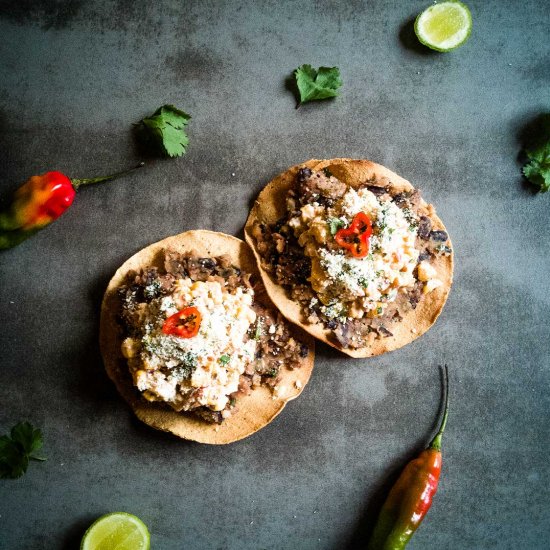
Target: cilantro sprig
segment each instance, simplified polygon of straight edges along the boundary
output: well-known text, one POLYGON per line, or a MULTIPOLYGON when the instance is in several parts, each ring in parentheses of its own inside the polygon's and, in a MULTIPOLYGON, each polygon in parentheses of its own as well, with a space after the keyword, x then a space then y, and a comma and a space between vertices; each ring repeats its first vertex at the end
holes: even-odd
POLYGON ((346 221, 340 218, 328 218, 328 223, 331 235, 333 236, 337 233, 339 229, 345 228, 347 224, 346 221))
POLYGON ((525 152, 529 162, 523 166, 523 173, 530 183, 537 187, 539 192, 546 192, 550 191, 550 112, 540 116, 538 120, 538 135, 536 140, 525 152))
POLYGON ((15 479, 21 477, 27 470, 30 459, 31 460, 43 461, 47 459, 34 454, 41 449, 43 445, 43 439, 41 430, 35 428, 28 422, 20 422, 11 429, 10 435, 5 435, 0 438, 0 478, 6 478, 15 479))
POLYGON ((171 157, 176 157, 181 156, 185 153, 189 139, 184 129, 191 117, 190 115, 172 105, 163 105, 152 115, 141 120, 139 124, 140 136, 145 143, 155 149, 171 157))
POLYGON ((314 69, 311 65, 305 64, 296 69, 294 72, 295 77, 300 99, 297 108, 304 103, 315 100, 320 100, 339 96, 338 90, 342 85, 342 81, 340 75, 339 67, 319 67, 319 69, 314 69))

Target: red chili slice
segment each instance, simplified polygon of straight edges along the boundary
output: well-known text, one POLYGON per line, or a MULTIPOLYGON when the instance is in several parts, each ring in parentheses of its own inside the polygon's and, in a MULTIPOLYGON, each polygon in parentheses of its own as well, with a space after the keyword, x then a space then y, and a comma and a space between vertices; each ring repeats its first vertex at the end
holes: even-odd
POLYGON ((190 338, 194 336, 198 333, 202 319, 199 310, 195 307, 186 307, 175 314, 167 318, 163 325, 162 330, 163 333, 184 338, 190 338))
POLYGON ((372 234, 372 224, 370 218, 363 212, 358 212, 354 217, 349 227, 345 229, 340 229, 335 235, 335 241, 341 246, 349 250, 354 257, 361 258, 366 257, 369 252, 369 238, 372 234))

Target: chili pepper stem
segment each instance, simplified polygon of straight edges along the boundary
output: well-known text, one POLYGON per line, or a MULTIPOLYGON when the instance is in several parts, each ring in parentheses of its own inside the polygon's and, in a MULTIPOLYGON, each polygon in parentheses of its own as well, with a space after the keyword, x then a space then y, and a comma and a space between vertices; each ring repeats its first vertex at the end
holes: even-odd
POLYGON ((78 190, 80 186, 85 185, 100 183, 112 180, 125 175, 135 170, 144 166, 145 164, 144 162, 140 162, 139 164, 129 169, 115 173, 110 175, 93 178, 76 179, 71 179, 71 182, 75 190, 78 190))
POLYGON ((446 426, 448 414, 449 395, 449 391, 448 370, 447 365, 444 366, 445 376, 445 402, 443 418, 439 430, 428 447, 437 451, 441 451, 441 442, 444 431, 446 426))

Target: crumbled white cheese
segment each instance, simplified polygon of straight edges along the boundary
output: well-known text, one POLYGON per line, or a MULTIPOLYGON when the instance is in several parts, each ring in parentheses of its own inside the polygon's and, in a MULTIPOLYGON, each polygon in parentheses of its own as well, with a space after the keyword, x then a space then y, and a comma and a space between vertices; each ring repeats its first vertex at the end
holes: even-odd
POLYGON ((370 215, 376 215, 380 206, 380 205, 373 193, 364 188, 357 191, 353 188, 349 188, 340 201, 340 206, 342 211, 350 221, 354 216, 360 212, 364 212, 370 215))
POLYGON ((239 287, 231 294, 218 281, 194 282, 187 278, 176 281, 174 294, 148 302, 143 317, 143 335, 141 339, 126 338, 122 345, 122 352, 129 360, 135 383, 140 390, 167 402, 176 400, 180 383, 187 390, 192 388, 201 389, 194 394, 195 403, 219 411, 224 409, 228 402, 228 396, 238 390, 239 379, 246 366, 255 357, 256 341, 252 339, 245 340, 246 333, 257 318, 252 308, 253 291, 239 287), (198 309, 202 317, 198 335, 186 338, 163 334, 162 328, 165 318, 191 304, 198 309), (170 369, 170 375, 162 374, 161 369, 170 369))
MULTIPOLYGON (((313 259, 312 286, 320 295, 336 296, 343 301, 352 301, 359 298, 360 310, 368 311, 378 309, 381 303, 393 301, 397 296, 397 289, 412 286, 414 282, 413 272, 419 252, 414 248, 415 232, 411 233, 408 223, 400 209, 394 204, 390 202, 379 203, 372 192, 366 191, 363 196, 371 195, 369 200, 378 204, 378 209, 372 208, 371 202, 367 203, 370 210, 370 215, 375 227, 375 233, 371 236, 369 244, 369 255, 363 258, 355 258, 347 254, 343 250, 329 251, 323 248, 318 249, 318 257, 313 259), (377 214, 375 218, 373 212, 377 214)), ((343 197, 344 202, 350 194, 357 194, 354 190, 350 190, 343 197)))
POLYGON ((159 308, 160 310, 165 312, 167 317, 168 317, 176 313, 177 313, 178 310, 176 306, 172 297, 173 296, 166 296, 160 300, 160 304, 159 308))

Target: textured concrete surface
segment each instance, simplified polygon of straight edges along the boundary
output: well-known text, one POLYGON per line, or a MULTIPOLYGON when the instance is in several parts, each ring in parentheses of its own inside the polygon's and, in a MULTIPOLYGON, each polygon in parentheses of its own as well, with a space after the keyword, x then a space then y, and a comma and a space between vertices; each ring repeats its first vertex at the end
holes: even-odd
POLYGON ((154 550, 211 549, 359 549, 389 485, 408 459, 428 442, 436 421, 440 395, 439 363, 449 363, 452 387, 451 415, 444 443, 444 474, 432 510, 410 544, 410 549, 546 549, 550 532, 550 453, 549 196, 534 196, 522 182, 518 152, 536 114, 550 110, 549 13, 547 1, 470 0, 475 30, 466 46, 450 54, 434 54, 417 45, 411 30, 412 20, 428 1, 281 2, 0 1, 0 190, 7 193, 32 174, 56 168, 76 177, 88 177, 132 165, 139 158, 131 137, 131 125, 167 101, 191 112, 189 153, 182 159, 156 162, 121 181, 80 191, 74 206, 57 223, 16 249, 0 254, 0 432, 4 432, 25 418, 44 429, 46 463, 32 463, 25 478, 0 482, 0 546, 1 550, 76 549, 84 529, 99 515, 118 509, 135 513, 148 524, 154 550), (119 264, 146 244, 189 228, 207 228, 239 235, 251 200, 268 179, 290 165, 312 157, 368 157, 393 169, 420 187, 447 224, 456 249, 456 282, 442 317, 429 333, 404 349, 372 360, 351 360, 320 344, 315 372, 307 389, 271 425, 245 441, 219 448, 183 442, 145 427, 135 420, 104 373, 97 345, 99 303, 106 283, 119 264), (297 109, 284 80, 302 63, 340 66, 344 83, 341 98, 297 109))

